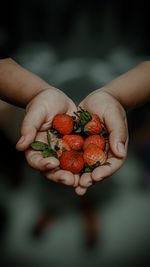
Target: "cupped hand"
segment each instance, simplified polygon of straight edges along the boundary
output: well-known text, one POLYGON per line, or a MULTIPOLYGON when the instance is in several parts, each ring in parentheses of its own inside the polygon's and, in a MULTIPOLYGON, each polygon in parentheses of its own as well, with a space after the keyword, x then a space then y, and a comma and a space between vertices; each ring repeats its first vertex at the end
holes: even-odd
POLYGON ((124 109, 120 103, 112 96, 108 93, 100 89, 93 92, 83 100, 80 104, 84 109, 89 111, 90 113, 94 113, 98 115, 100 119, 105 126, 108 132, 109 136, 109 142, 108 157, 107 161, 111 164, 110 165, 106 165, 95 168, 92 173, 84 173, 79 179, 79 185, 75 188, 76 193, 80 195, 84 195, 87 190, 87 187, 95 183, 99 183, 116 172, 123 164, 125 160, 127 152, 128 140, 128 129, 127 122, 126 113, 124 109))
POLYGON ((61 91, 57 89, 50 87, 52 88, 44 90, 40 93, 30 101, 26 108, 26 114, 22 124, 21 131, 21 137, 16 146, 17 150, 25 151, 26 160, 30 166, 36 169, 41 171, 47 178, 53 181, 62 183, 68 185, 77 186, 79 178, 79 175, 75 175, 68 171, 61 170, 59 167, 59 160, 53 157, 43 158, 40 151, 36 151, 30 148, 30 144, 34 141, 38 140, 47 143, 46 132, 52 125, 52 121, 55 115, 61 113, 73 114, 74 111, 76 111, 76 107, 72 100, 61 91))

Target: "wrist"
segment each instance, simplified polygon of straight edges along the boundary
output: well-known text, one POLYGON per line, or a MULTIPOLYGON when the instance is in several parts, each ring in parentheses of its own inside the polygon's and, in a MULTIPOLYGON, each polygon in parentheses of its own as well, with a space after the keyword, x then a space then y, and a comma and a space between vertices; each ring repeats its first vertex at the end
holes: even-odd
POLYGON ((108 83, 106 86, 105 86, 101 89, 100 89, 101 91, 106 93, 108 94, 120 103, 121 107, 122 106, 126 111, 128 107, 126 106, 119 93, 120 92, 117 92, 116 88, 115 88, 111 86, 110 87, 108 83))
POLYGON ((103 91, 107 92, 108 93, 118 100, 125 109, 130 109, 135 108, 141 105, 142 105, 150 99, 150 61, 144 61, 139 64, 127 72, 114 79, 104 86, 103 91))
POLYGON ((1 99, 5 101, 20 107, 25 108, 30 101, 37 95, 41 92, 50 88, 50 85, 39 77, 29 71, 25 69, 12 59, 11 58, 7 58, 5 59, 1 59, 0 62, 0 89, 1 99))

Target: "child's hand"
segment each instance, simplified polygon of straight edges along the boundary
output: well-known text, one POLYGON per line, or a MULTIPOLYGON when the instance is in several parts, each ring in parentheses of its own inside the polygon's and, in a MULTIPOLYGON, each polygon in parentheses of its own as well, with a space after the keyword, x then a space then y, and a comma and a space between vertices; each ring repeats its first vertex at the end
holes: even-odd
POLYGON ((62 170, 59 169, 59 160, 53 157, 43 158, 40 151, 35 151, 28 147, 32 142, 36 140, 46 142, 46 132, 51 126, 53 118, 56 114, 62 113, 66 113, 71 114, 76 111, 76 107, 72 100, 68 97, 62 92, 57 89, 51 87, 50 89, 45 90, 40 93, 35 97, 33 99, 27 106, 26 110, 26 114, 21 128, 21 137, 19 141, 16 146, 17 149, 21 151, 25 150, 26 159, 30 166, 38 170, 42 171, 47 178, 52 180, 56 182, 61 182, 65 184, 70 185, 76 186, 78 183, 79 175, 73 175, 71 172, 62 170))
POLYGON ((87 187, 93 184, 101 182, 101 181, 114 173, 121 167, 124 162, 127 153, 128 137, 128 129, 126 115, 124 108, 121 105, 114 97, 107 93, 101 90, 96 90, 83 100, 80 105, 86 110, 87 110, 91 113, 97 114, 106 127, 108 131, 109 136, 109 140, 108 161, 111 164, 109 165, 97 167, 92 173, 86 173, 81 176, 79 180, 79 185, 76 189, 76 193, 80 195, 86 194, 87 187))

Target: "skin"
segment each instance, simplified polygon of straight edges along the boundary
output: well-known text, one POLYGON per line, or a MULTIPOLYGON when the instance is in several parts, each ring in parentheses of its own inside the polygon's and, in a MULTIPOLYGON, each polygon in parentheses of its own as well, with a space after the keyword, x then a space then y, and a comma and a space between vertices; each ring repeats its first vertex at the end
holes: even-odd
POLYGON ((108 161, 112 164, 109 166, 102 166, 97 168, 90 174, 84 174, 80 177, 78 175, 73 175, 71 172, 60 170, 58 160, 54 158, 43 158, 40 153, 29 148, 30 143, 36 140, 46 141, 46 131, 51 125, 53 118, 56 114, 63 113, 73 114, 73 111, 76 111, 76 107, 72 100, 62 92, 48 84, 40 78, 24 69, 11 59, 7 59, 5 60, 0 60, 0 87, 1 99, 18 106, 26 108, 26 114, 21 127, 21 137, 16 146, 17 149, 21 151, 25 151, 26 159, 30 166, 40 171, 49 179, 56 182, 60 182, 64 184, 74 186, 77 194, 82 195, 86 193, 88 186, 96 183, 100 183, 104 179, 110 176, 118 170, 123 164, 127 155, 128 137, 128 129, 125 109, 138 106, 150 99, 150 62, 144 62, 140 64, 133 69, 110 82, 104 87, 93 92, 82 101, 80 105, 92 113, 96 113, 105 125, 110 135, 108 157, 108 161))
POLYGON ((89 112, 97 114, 108 130, 109 138, 108 162, 110 163, 110 166, 102 166, 95 168, 92 173, 86 173, 81 176, 79 181, 79 185, 76 189, 76 193, 80 195, 84 194, 83 188, 85 188, 85 192, 89 186, 96 183, 101 181, 107 177, 111 176, 114 173, 119 169, 120 169, 124 162, 127 154, 128 136, 128 129, 126 116, 126 112, 118 101, 113 97, 109 94, 101 91, 94 92, 81 102, 82 107, 88 110, 89 112))
POLYGON ((123 107, 127 110, 128 109, 135 108, 142 105, 148 101, 149 101, 150 97, 150 61, 146 61, 137 65, 137 66, 125 73, 113 80, 106 85, 103 90, 111 95, 118 100, 123 107))
POLYGON ((11 58, 8 58, 0 60, 0 91, 1 99, 14 105, 24 108, 26 108, 27 104, 39 93, 44 90, 52 87, 47 83, 39 77, 30 72, 22 67, 18 64, 12 59, 11 58))
POLYGON ((0 60, 0 89, 1 99, 10 103, 17 106, 21 107, 26 108, 26 114, 22 124, 21 131, 21 136, 16 146, 17 150, 21 151, 25 151, 26 160, 30 166, 40 171, 49 179, 56 182, 60 182, 67 185, 77 186, 79 178, 79 176, 75 175, 70 172, 59 169, 59 161, 55 158, 43 158, 40 152, 35 151, 29 148, 29 145, 35 140, 46 141, 46 130, 50 128, 53 118, 56 114, 63 113, 73 114, 73 111, 76 111, 76 107, 72 100, 61 91, 53 87, 32 73, 26 70, 14 61, 9 58, 8 59, 0 60))
POLYGON ((30 143, 31 143, 35 140, 47 142, 46 134, 46 130, 47 130, 51 127, 53 118, 57 114, 62 113, 66 113, 72 115, 76 108, 73 102, 64 94, 60 91, 55 89, 47 89, 42 92, 35 97, 27 106, 26 110, 27 112, 21 127, 21 134, 22 138, 18 144, 17 142, 16 148, 19 150, 25 150, 25 154, 27 161, 29 165, 38 170, 39 170, 49 179, 56 182, 60 182, 66 185, 74 186, 78 183, 77 179, 78 175, 75 175, 68 171, 60 170, 59 167, 59 160, 53 157, 47 158, 43 158, 40 152, 32 150, 31 148, 28 148, 30 143))
POLYGON ((91 113, 96 113, 100 118, 105 125, 108 131, 110 140, 109 141, 108 161, 112 164, 109 166, 102 166, 97 168, 90 174, 86 173, 81 176, 79 182, 79 186, 75 190, 77 194, 82 195, 86 193, 88 187, 96 183, 99 183, 119 170, 123 164, 125 160, 127 155, 128 137, 128 128, 127 123, 126 114, 125 110, 138 107, 146 102, 150 99, 150 62, 146 61, 141 63, 134 68, 113 80, 104 86, 104 87, 93 92, 82 101, 80 105, 81 105, 91 113))

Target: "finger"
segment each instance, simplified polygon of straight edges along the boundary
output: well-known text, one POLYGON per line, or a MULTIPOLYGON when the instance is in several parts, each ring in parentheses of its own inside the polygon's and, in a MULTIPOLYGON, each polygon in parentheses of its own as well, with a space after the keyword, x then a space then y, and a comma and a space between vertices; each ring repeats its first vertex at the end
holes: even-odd
POLYGON ((67 114, 71 116, 75 114, 73 113, 77 111, 77 108, 73 101, 70 99, 69 98, 68 109, 67 114))
POLYGON ((93 170, 92 175, 91 173, 92 178, 95 182, 100 181, 109 176, 113 175, 116 171, 120 169, 124 162, 124 159, 112 157, 113 158, 109 158, 108 161, 110 164, 111 165, 106 165, 98 167, 93 170))
POLYGON ((92 180, 91 173, 84 173, 81 177, 79 181, 79 184, 80 186, 85 188, 91 186, 92 184, 92 180))
POLYGON ((109 151, 110 147, 108 140, 105 140, 105 144, 104 151, 106 154, 107 155, 109 151))
POLYGON ((57 102, 56 99, 51 99, 51 101, 49 101, 49 105, 48 110, 44 106, 40 106, 35 103, 35 104, 30 105, 27 112, 22 124, 21 131, 21 137, 17 144, 16 145, 16 149, 22 151, 28 148, 29 145, 34 141, 36 134, 38 130, 45 131, 51 127, 51 124, 54 116, 59 113, 66 113, 66 112, 71 115, 73 115, 73 112, 76 111, 76 107, 72 100, 67 101, 63 95, 62 100, 58 99, 58 103, 61 102, 59 103, 61 104, 57 105, 53 102, 57 102))
POLYGON ((80 186, 76 187, 75 190, 76 194, 81 196, 85 194, 87 190, 87 188, 84 188, 80 186))
POLYGON ((84 100, 86 99, 82 100, 78 106, 78 110, 80 106, 81 107, 84 109, 86 109, 87 108, 85 103, 86 101, 84 100))
POLYGON ((74 174, 74 180, 75 178, 74 183, 74 187, 77 187, 79 183, 79 178, 80 178, 79 174, 74 174))
POLYGON ((109 134, 109 141, 110 147, 115 156, 123 158, 126 156, 127 150, 128 133, 128 129, 125 111, 124 111, 122 107, 118 107, 118 108, 108 109, 104 114, 104 123, 109 134))
POLYGON ((40 151, 36 151, 31 149, 27 149, 25 152, 25 154, 28 164, 33 168, 41 171, 53 169, 59 166, 59 160, 53 157, 49 157, 43 158, 43 157, 40 151))
POLYGON ((74 186, 75 183, 75 179, 73 174, 69 171, 62 170, 60 169, 55 169, 57 170, 47 171, 43 172, 44 176, 52 181, 61 183, 66 184, 64 185, 74 186))
MULTIPOLYGON (((45 119, 44 110, 42 110, 42 108, 37 107, 39 108, 33 108, 29 109, 27 113, 26 114, 21 127, 21 137, 17 144, 16 145, 16 149, 19 150, 23 151, 23 150, 27 149, 30 144, 35 140, 36 134, 37 132, 40 128, 45 119)), ((50 126, 50 121, 49 123, 49 128, 50 126)))

